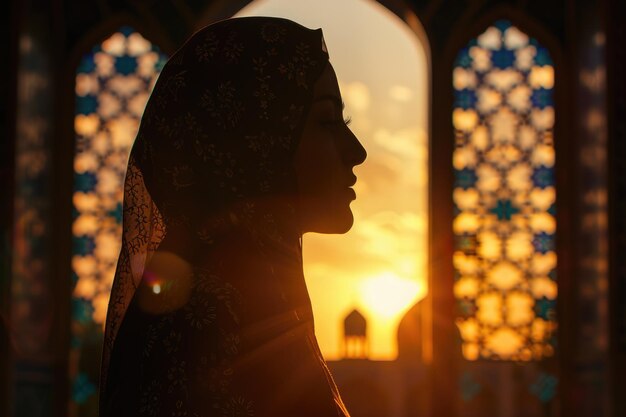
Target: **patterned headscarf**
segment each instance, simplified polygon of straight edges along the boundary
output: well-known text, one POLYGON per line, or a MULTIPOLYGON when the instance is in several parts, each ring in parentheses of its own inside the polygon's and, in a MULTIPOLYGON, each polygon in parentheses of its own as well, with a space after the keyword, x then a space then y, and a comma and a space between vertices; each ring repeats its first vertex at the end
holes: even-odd
MULTIPOLYGON (((155 328, 168 326, 176 331, 176 320, 198 320, 192 326, 214 325, 218 344, 227 339, 237 341, 209 353, 208 362, 214 361, 224 373, 243 364, 238 355, 246 350, 242 327, 259 340, 271 338, 269 328, 279 328, 265 318, 291 310, 310 316, 310 302, 304 286, 296 204, 297 186, 293 160, 312 99, 313 86, 328 63, 328 55, 321 30, 311 30, 285 19, 253 17, 225 20, 211 25, 194 34, 171 58, 162 71, 147 105, 129 160, 124 192, 123 242, 111 294, 106 324, 100 393, 107 395, 107 373, 120 327, 137 291, 151 279, 146 267, 164 240, 177 235, 172 251, 184 261, 194 276, 189 300, 180 311, 162 315, 155 328), (257 271, 258 301, 247 300, 233 283, 252 270, 257 271), (206 299, 196 297, 202 290, 217 304, 206 306, 206 299), (245 317, 246 311, 267 314, 258 320, 245 317), (204 308, 207 314, 196 318, 197 306, 204 308), (249 302, 265 304, 262 308, 246 306, 249 302), (223 309, 228 319, 218 316, 223 309), (243 271, 237 269, 238 262, 244 265, 243 271)), ((231 406, 253 411, 254 405, 222 389, 219 395, 207 388, 215 396, 212 400, 225 413, 231 406)), ((174 369, 190 365, 190 358, 174 349, 163 361, 174 361, 174 369)), ((315 340, 308 347, 320 355, 315 340)), ((213 372, 219 368, 210 364, 207 369, 213 372)))

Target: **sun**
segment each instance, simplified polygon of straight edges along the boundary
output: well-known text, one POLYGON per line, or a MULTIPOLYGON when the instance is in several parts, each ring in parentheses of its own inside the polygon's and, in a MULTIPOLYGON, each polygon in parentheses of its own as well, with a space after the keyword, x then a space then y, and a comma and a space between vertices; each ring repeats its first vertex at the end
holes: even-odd
POLYGON ((374 315, 380 318, 390 319, 400 314, 412 306, 419 298, 423 297, 424 289, 420 282, 400 277, 392 272, 385 272, 385 273, 366 279, 361 283, 361 298, 365 307, 374 315))

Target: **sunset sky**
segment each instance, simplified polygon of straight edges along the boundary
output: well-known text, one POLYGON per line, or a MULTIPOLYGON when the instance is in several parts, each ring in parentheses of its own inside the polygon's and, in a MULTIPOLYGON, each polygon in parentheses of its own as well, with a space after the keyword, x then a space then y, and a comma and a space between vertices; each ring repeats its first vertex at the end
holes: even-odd
POLYGON ((339 79, 341 92, 346 105, 345 115, 352 118, 351 128, 367 149, 368 158, 363 165, 355 169, 358 181, 355 187, 357 199, 351 206, 355 216, 354 228, 345 235, 307 234, 304 239, 305 274, 315 314, 317 336, 322 350, 327 359, 340 359, 340 352, 343 318, 355 307, 367 317, 371 359, 392 360, 397 355, 396 332, 398 323, 405 311, 427 293, 427 169, 428 147, 427 104, 428 100, 426 51, 415 35, 403 21, 379 4, 369 0, 257 0, 242 10, 237 16, 261 15, 286 17, 312 28, 322 27, 331 60, 339 79))

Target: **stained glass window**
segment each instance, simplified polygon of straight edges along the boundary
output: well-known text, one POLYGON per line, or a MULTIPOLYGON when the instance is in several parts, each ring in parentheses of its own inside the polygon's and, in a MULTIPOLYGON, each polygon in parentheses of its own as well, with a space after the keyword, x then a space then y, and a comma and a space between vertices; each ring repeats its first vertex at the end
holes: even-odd
POLYGON ((555 118, 553 101, 554 69, 548 50, 507 21, 497 22, 458 52, 453 71, 454 107, 452 118, 455 134, 455 146, 453 154, 454 180, 453 200, 455 209, 453 227, 455 242, 453 259, 456 275, 454 290, 459 312, 457 322, 463 342, 463 355, 467 360, 486 359, 524 361, 541 359, 553 355, 556 325, 555 306, 557 296, 555 238, 556 229, 553 127, 555 118))
POLYGON ((94 403, 99 371, 103 329, 112 281, 120 248, 123 184, 127 160, 148 97, 167 56, 130 27, 123 27, 82 57, 76 75, 75 139, 73 213, 73 253, 72 264, 74 288, 72 298, 72 353, 71 357, 72 401, 77 404, 94 403))

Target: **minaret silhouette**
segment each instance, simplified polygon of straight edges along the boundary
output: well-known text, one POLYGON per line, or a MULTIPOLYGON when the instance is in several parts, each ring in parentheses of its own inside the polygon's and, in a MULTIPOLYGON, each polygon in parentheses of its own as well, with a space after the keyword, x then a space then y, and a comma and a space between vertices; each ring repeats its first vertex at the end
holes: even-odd
POLYGON ((344 320, 343 356, 347 359, 367 359, 369 352, 367 337, 367 325, 365 317, 357 310, 355 309, 348 314, 344 320))

